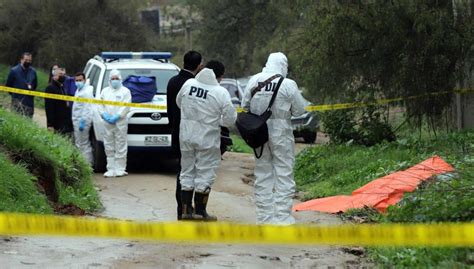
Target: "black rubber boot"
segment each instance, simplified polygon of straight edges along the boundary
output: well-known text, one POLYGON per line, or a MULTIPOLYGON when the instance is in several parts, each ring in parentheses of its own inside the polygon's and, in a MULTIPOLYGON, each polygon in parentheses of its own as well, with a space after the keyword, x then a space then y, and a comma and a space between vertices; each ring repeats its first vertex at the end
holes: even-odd
POLYGON ((217 217, 212 215, 209 215, 206 210, 208 200, 209 196, 209 192, 207 193, 200 193, 196 192, 195 195, 194 199, 195 207, 195 211, 194 218, 197 219, 204 221, 217 221, 217 217))
POLYGON ((177 219, 180 220, 181 220, 183 211, 182 210, 181 192, 181 186, 179 176, 181 175, 178 173, 177 177, 177 181, 175 195, 177 203, 177 219))
POLYGON ((182 211, 181 220, 195 220, 195 218, 193 212, 192 202, 193 198, 193 192, 195 191, 183 191, 182 189, 181 193, 181 197, 182 211))

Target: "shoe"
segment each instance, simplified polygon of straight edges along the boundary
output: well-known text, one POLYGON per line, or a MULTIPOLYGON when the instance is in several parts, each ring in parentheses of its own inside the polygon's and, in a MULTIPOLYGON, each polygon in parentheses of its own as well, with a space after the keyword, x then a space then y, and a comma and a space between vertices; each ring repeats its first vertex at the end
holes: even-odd
POLYGON ((194 200, 195 204, 195 207, 194 218, 203 221, 217 221, 217 217, 212 215, 208 214, 206 209, 210 191, 210 189, 208 193, 203 193, 195 192, 194 200))
POLYGON ((116 176, 114 171, 110 170, 106 172, 106 174, 105 172, 103 176, 107 178, 111 177, 115 177, 116 176))
POLYGON ((116 171, 116 176, 119 177, 127 176, 129 174, 125 171, 118 171, 117 173, 116 171))

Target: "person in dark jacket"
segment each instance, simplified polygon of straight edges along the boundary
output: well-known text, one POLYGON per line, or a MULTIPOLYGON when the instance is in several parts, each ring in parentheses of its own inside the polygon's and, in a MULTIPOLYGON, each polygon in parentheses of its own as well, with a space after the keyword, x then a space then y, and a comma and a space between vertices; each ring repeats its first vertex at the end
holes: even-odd
MULTIPOLYGON (((180 161, 181 157, 179 139, 179 132, 181 116, 180 109, 176 103, 176 98, 178 93, 185 82, 189 79, 194 78, 197 73, 203 68, 202 57, 200 53, 195 51, 189 51, 184 56, 184 65, 182 70, 175 76, 170 79, 167 86, 167 109, 168 117, 172 131, 172 143, 173 153, 178 156, 180 161)), ((181 168, 180 166, 177 176, 176 198, 177 204, 177 217, 180 221, 182 213, 181 192, 181 186, 179 178, 181 168)))
MULTIPOLYGON (((22 54, 20 59, 20 63, 11 69, 7 78, 5 86, 9 87, 27 90, 36 90, 37 86, 37 75, 35 69, 31 67, 32 61, 32 57, 31 53, 26 52, 22 54)), ((12 101, 12 110, 22 115, 27 117, 32 118, 34 113, 34 97, 15 93, 11 93, 12 101)))
MULTIPOLYGON (((47 126, 49 130, 53 130, 56 132, 70 136, 73 129, 72 126, 71 109, 67 101, 58 100, 46 98, 45 101, 45 108, 47 120, 47 126)), ((57 68, 54 72, 52 80, 45 90, 45 93, 59 94, 66 95, 63 84, 65 80, 65 68, 57 68)))
POLYGON ((48 84, 52 82, 53 73, 55 70, 56 69, 60 67, 59 64, 54 64, 50 67, 49 71, 48 80, 48 84))

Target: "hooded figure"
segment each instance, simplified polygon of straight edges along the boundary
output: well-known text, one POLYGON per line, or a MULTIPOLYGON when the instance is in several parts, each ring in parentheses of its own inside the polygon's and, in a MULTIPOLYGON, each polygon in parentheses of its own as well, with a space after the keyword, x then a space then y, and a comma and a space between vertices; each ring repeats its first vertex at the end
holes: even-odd
MULTIPOLYGON (((295 156, 293 132, 291 122, 291 117, 301 115, 305 112, 304 107, 304 100, 295 81, 285 78, 279 89, 274 103, 271 109, 273 114, 267 122, 269 135, 269 140, 263 147, 263 155, 256 161, 255 174, 256 178, 255 185, 256 213, 258 224, 274 224, 287 225, 294 224, 295 220, 291 214, 293 196, 295 192, 295 184, 293 176, 293 168, 295 156)), ((253 76, 246 87, 242 103, 242 107, 260 116, 267 108, 279 78, 275 78, 272 82, 251 97, 251 89, 277 73, 286 78, 288 67, 288 62, 286 56, 280 52, 269 54, 266 65, 261 72, 253 76)))
MULTIPOLYGON (((100 105, 99 112, 104 122, 105 129, 104 140, 104 146, 107 159, 107 171, 104 175, 104 177, 118 177, 127 175, 126 169, 127 157, 127 141, 128 121, 127 114, 129 111, 129 107, 125 107, 108 105, 100 105)), ((101 93, 101 100, 115 101, 120 102, 131 102, 131 95, 130 90, 122 85, 122 78, 121 73, 115 69, 110 72, 109 81, 109 87, 104 88, 101 93)))
POLYGON ((220 86, 213 71, 205 67, 194 79, 189 79, 183 86, 177 96, 176 102, 181 111, 180 134, 181 164, 182 169, 180 174, 181 194, 183 208, 182 220, 196 220, 213 221, 218 219, 214 216, 208 215, 206 210, 207 202, 211 188, 216 177, 216 171, 221 161, 220 142, 220 125, 228 127, 235 123, 237 115, 236 111, 232 104, 230 95, 226 89, 220 86), (192 199, 195 190, 195 212, 192 211, 192 199))
MULTIPOLYGON (((74 134, 75 144, 82 154, 87 161, 91 164, 93 164, 93 157, 91 143, 89 138, 89 134, 92 123, 92 113, 93 105, 89 103, 79 102, 74 102, 72 110, 72 119, 74 130, 74 134)), ((82 82, 76 82, 77 89, 74 96, 76 97, 93 99, 93 87, 86 82, 80 81, 82 82)))

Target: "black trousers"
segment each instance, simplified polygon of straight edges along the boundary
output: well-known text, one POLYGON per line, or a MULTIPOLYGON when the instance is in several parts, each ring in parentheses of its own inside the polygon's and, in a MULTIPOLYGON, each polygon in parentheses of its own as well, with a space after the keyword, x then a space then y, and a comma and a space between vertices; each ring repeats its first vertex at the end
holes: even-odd
POLYGON ((178 157, 178 168, 176 186, 176 190, 175 195, 177 203, 177 219, 180 220, 181 218, 182 212, 181 193, 180 175, 181 169, 181 155, 179 152, 178 157))

